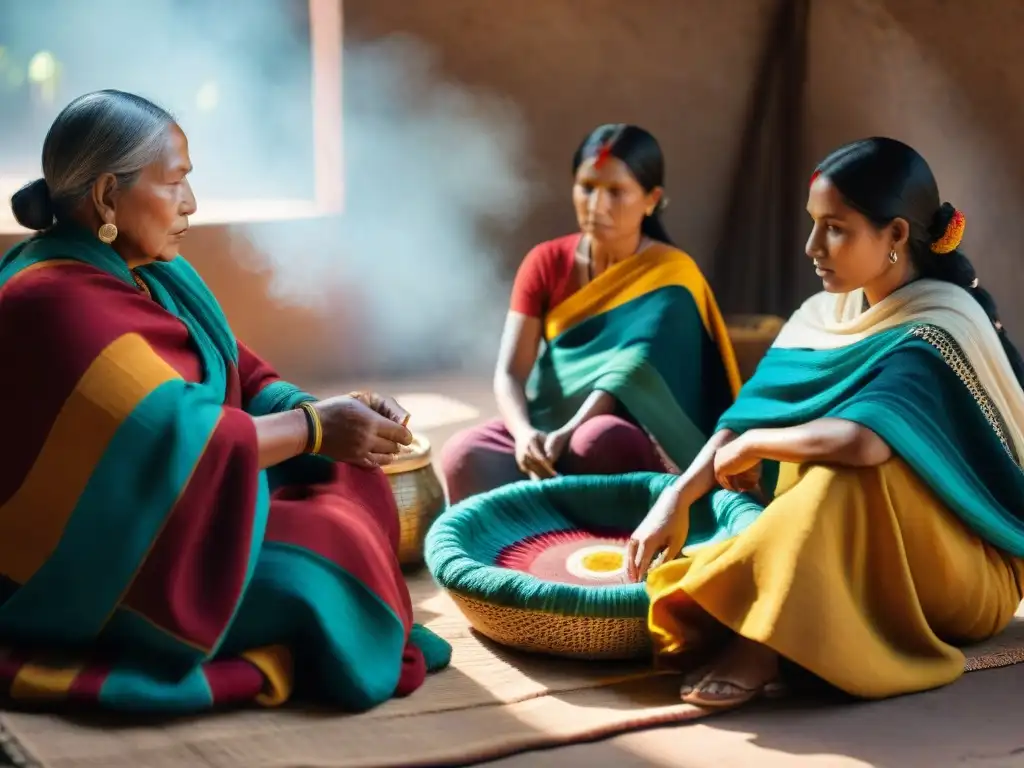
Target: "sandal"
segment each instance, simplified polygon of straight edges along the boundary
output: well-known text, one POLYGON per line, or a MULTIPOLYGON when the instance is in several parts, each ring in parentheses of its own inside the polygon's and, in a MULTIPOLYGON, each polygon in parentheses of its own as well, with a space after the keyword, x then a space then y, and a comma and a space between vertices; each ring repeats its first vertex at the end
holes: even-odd
POLYGON ((680 691, 680 696, 685 696, 692 692, 709 673, 711 669, 711 664, 703 664, 691 670, 683 675, 680 691))
POLYGON ((682 702, 708 709, 726 709, 739 707, 758 698, 777 699, 786 695, 787 691, 786 685, 777 679, 760 686, 750 689, 729 681, 711 680, 706 679, 694 685, 683 685, 680 692, 682 702))

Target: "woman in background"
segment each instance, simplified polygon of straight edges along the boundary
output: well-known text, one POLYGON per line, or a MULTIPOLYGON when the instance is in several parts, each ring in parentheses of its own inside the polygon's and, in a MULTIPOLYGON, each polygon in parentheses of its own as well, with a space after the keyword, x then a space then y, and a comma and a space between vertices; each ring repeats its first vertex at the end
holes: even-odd
POLYGON ((631 575, 641 579, 653 557, 675 558, 690 526, 690 507, 717 484, 730 491, 746 491, 759 484, 769 503, 743 532, 691 551, 654 569, 647 578, 651 629, 661 660, 682 665, 699 654, 714 653, 711 663, 687 677, 682 699, 704 707, 732 707, 778 690, 779 659, 785 658, 853 696, 878 699, 950 684, 963 673, 965 658, 957 646, 989 639, 1008 625, 1021 601, 1024 578, 1024 411, 1023 364, 996 316, 995 305, 960 248, 965 217, 941 198, 929 166, 913 148, 890 138, 872 138, 841 147, 826 158, 813 175, 806 206, 814 224, 806 249, 825 288, 794 313, 698 458, 656 503, 629 543, 631 575))
POLYGON ((7 374, 0 381, 0 399, 10 404, 1 429, 6 455, 0 471, 0 683, 13 699, 76 701, 115 709, 187 712, 242 701, 279 705, 294 693, 345 709, 364 709, 419 688, 427 671, 447 664, 451 648, 412 621, 412 604, 396 558, 399 527, 395 500, 379 466, 412 440, 401 407, 387 399, 368 394, 318 400, 287 383, 234 336, 214 296, 177 250, 197 207, 188 180, 191 167, 186 137, 168 113, 139 96, 104 90, 78 98, 60 113, 42 147, 44 176, 13 195, 12 206, 18 222, 41 233, 13 248, 0 262, 0 352, 7 374))
POLYGON ((614 474, 635 471, 666 471, 666 463, 684 467, 695 456, 739 388, 739 374, 725 326, 712 293, 694 260, 673 245, 659 218, 664 206, 664 159, 658 142, 649 132, 632 125, 615 124, 598 127, 580 144, 573 157, 573 203, 581 232, 537 245, 526 257, 516 276, 494 378, 494 389, 501 418, 459 433, 444 446, 441 462, 451 503, 523 478, 548 478, 558 474, 614 474))

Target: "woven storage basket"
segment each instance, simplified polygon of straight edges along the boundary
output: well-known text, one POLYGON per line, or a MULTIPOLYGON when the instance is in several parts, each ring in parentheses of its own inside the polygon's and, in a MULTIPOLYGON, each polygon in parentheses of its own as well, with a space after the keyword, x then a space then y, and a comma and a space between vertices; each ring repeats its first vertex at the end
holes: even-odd
POLYGON ((673 476, 640 473, 626 476, 565 477, 541 482, 519 482, 466 500, 443 513, 428 532, 426 543, 426 564, 436 581, 446 590, 474 628, 497 643, 517 649, 580 659, 630 659, 650 653, 650 641, 646 626, 649 603, 644 584, 628 583, 624 577, 591 585, 539 578, 528 572, 500 565, 507 553, 551 541, 564 548, 591 535, 606 542, 612 551, 625 541, 664 488, 673 480, 673 476))
POLYGON ((400 523, 399 561, 403 567, 410 568, 422 563, 424 538, 429 527, 445 506, 443 489, 431 463, 431 444, 425 436, 415 435, 412 445, 403 448, 393 463, 383 467, 398 507, 400 523))
MULTIPOLYGON (((651 647, 646 623, 649 603, 645 585, 628 582, 624 574, 612 579, 609 555, 623 565, 622 546, 666 487, 677 478, 668 474, 639 473, 613 476, 569 476, 537 482, 523 481, 468 499, 442 513, 426 535, 426 567, 478 632, 501 644, 518 649, 580 659, 626 659, 646 655, 651 647), (595 570, 581 572, 575 568, 587 560, 579 555, 596 550, 595 570), (600 571, 600 578, 588 582, 590 575, 600 571)), ((691 505, 684 552, 735 536, 753 522, 764 508, 753 496, 718 490, 691 505)))
POLYGON ((742 380, 746 381, 751 377, 762 358, 777 336, 785 322, 783 318, 772 315, 731 315, 725 318, 730 339, 735 351, 742 380))

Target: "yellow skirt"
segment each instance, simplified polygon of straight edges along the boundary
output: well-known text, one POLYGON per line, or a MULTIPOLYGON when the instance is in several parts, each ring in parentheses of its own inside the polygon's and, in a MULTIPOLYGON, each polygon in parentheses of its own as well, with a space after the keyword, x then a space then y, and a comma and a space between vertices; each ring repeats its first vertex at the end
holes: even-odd
POLYGON ((649 623, 657 652, 668 659, 682 652, 700 636, 708 614, 739 635, 762 644, 842 690, 863 698, 880 698, 928 689, 952 682, 963 673, 965 658, 957 647, 994 636, 1007 626, 1021 601, 1024 582, 1024 560, 1012 558, 974 535, 900 459, 872 468, 852 469, 813 465, 782 465, 776 497, 752 526, 734 538, 695 550, 692 554, 654 569, 647 578, 651 602, 649 623))

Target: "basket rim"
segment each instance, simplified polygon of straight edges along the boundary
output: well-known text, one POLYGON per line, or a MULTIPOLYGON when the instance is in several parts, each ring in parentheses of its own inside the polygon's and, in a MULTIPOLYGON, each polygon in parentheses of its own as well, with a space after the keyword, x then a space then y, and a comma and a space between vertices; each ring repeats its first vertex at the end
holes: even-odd
MULTIPOLYGON (((649 507, 666 487, 677 478, 673 475, 645 472, 614 476, 566 476, 544 481, 519 481, 467 499, 449 508, 438 517, 429 530, 425 544, 425 561, 430 574, 442 588, 476 600, 505 607, 580 618, 633 619, 646 616, 650 602, 645 583, 586 586, 545 580, 527 573, 486 563, 469 553, 464 545, 464 536, 479 528, 479 515, 496 515, 503 506, 535 506, 534 513, 541 515, 543 503, 568 493, 601 497, 601 506, 615 508, 621 503, 642 501, 649 507)), ((565 517, 560 524, 557 512, 551 511, 552 528, 530 532, 535 534, 578 529, 565 517)))

